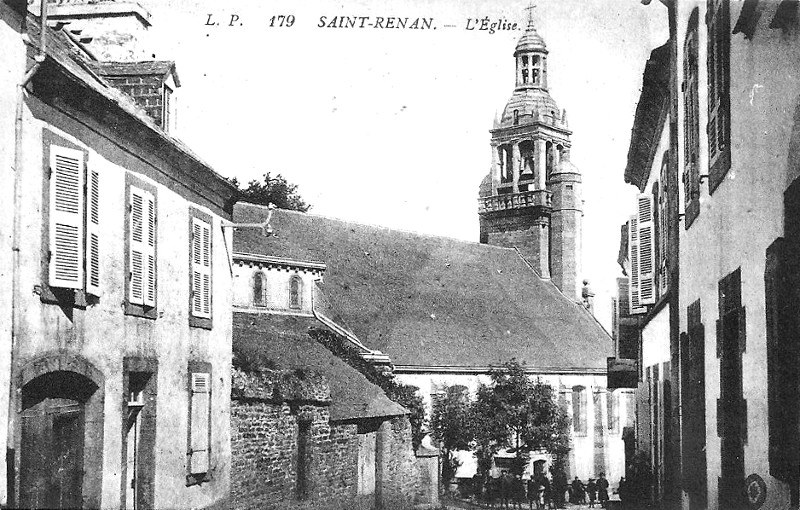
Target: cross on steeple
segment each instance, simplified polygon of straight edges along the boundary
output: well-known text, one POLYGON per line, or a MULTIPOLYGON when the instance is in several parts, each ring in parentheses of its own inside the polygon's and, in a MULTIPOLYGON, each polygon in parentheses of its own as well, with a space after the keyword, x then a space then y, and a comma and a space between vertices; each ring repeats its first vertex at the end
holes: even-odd
POLYGON ((529 27, 533 26, 534 22, 533 17, 533 10, 537 7, 533 4, 532 0, 527 7, 524 9, 528 11, 528 25, 529 27))

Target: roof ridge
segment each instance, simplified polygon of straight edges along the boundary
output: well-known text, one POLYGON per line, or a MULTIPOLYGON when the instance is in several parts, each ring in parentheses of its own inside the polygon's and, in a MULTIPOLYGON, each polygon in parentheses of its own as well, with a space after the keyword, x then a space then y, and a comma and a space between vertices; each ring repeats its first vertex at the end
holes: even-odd
MULTIPOLYGON (((393 232, 403 233, 431 239, 442 239, 466 245, 490 249, 508 251, 512 251, 516 248, 505 247, 461 239, 444 235, 436 234, 432 234, 381 225, 365 223, 321 214, 302 212, 289 209, 276 208, 275 210, 293 215, 319 218, 338 222, 346 224, 393 232)), ((256 204, 242 200, 237 202, 236 205, 252 206, 261 209, 266 209, 269 207, 261 204, 256 204)))

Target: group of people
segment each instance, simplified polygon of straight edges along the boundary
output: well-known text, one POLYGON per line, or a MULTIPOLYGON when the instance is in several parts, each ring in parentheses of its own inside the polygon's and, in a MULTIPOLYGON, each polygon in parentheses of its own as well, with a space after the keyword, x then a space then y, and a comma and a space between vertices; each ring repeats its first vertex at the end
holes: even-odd
POLYGON ((609 483, 604 473, 601 473, 597 479, 590 478, 585 486, 582 481, 576 476, 570 485, 569 490, 570 495, 569 498, 570 502, 574 504, 588 504, 590 508, 595 508, 595 502, 599 501, 600 507, 605 507, 606 503, 609 499, 609 483))
MULTIPOLYGON (((586 485, 577 477, 569 484, 566 475, 551 470, 552 481, 543 473, 532 474, 529 480, 523 480, 519 474, 515 476, 504 470, 499 477, 491 478, 485 483, 476 475, 473 488, 475 496, 482 502, 493 508, 497 505, 501 508, 523 508, 526 503, 530 510, 538 510, 564 508, 567 501, 574 504, 588 504, 591 509, 598 503, 600 507, 605 507, 609 497, 609 483, 602 472, 597 479, 590 479, 586 485)), ((620 482, 619 494, 622 499, 625 484, 624 477, 620 482)))

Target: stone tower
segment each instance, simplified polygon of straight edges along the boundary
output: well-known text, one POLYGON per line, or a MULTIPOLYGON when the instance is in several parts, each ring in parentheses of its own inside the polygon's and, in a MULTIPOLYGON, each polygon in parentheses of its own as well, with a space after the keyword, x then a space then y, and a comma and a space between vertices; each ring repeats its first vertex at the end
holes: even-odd
POLYGON ((548 91, 547 47, 534 27, 533 18, 529 17, 527 28, 517 44, 514 54, 516 65, 516 86, 500 118, 491 131, 492 166, 490 171, 481 184, 479 194, 480 242, 499 246, 516 247, 542 277, 550 279, 570 299, 581 300, 581 229, 582 209, 580 172, 569 160, 570 136, 565 111, 561 112, 548 91))

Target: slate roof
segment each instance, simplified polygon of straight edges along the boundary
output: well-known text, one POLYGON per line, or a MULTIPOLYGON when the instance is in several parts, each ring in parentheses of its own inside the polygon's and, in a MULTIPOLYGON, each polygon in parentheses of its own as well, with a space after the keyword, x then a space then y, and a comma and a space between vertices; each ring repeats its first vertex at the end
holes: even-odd
POLYGON ((635 114, 624 177, 626 183, 635 185, 643 192, 649 175, 654 151, 659 141, 660 127, 664 121, 669 97, 669 42, 652 51, 645 67, 642 87, 635 114))
POLYGON ((367 380, 365 376, 349 365, 307 334, 309 328, 327 329, 322 323, 311 317, 258 313, 234 312, 233 327, 234 353, 240 344, 247 343, 261 352, 281 370, 309 369, 322 374, 328 381, 331 393, 330 418, 339 421, 404 415, 408 412, 401 406, 388 398, 381 388, 367 380))
POLYGON ((136 76, 153 75, 165 79, 168 75, 172 74, 176 86, 180 86, 180 82, 174 61, 151 60, 149 61, 125 62, 91 62, 90 65, 93 70, 104 77, 136 76))
MULTIPOLYGON (((134 129, 162 152, 173 164, 173 168, 182 170, 183 177, 195 182, 189 184, 195 188, 197 182, 207 186, 202 192, 213 191, 221 196, 229 198, 238 194, 238 189, 215 171, 181 141, 171 136, 158 126, 144 110, 136 105, 133 99, 114 87, 99 75, 93 68, 98 63, 77 44, 62 30, 47 28, 46 59, 33 80, 39 87, 33 86, 33 93, 48 96, 55 94, 63 94, 74 104, 86 109, 89 114, 102 118, 105 111, 121 112, 125 117, 126 125, 112 125, 113 129, 122 132, 129 132, 134 129), (82 97, 74 97, 66 91, 65 83, 78 86, 82 91, 82 97), (99 98, 103 105, 99 107, 89 99, 99 98)), ((29 13, 26 17, 27 32, 35 51, 39 51, 41 27, 37 18, 29 13)))
MULTIPOLYGON (((254 229, 242 229, 234 235, 234 252, 323 261, 328 265, 322 288, 330 303, 337 307, 340 319, 369 347, 389 355, 397 367, 432 367, 436 369, 483 368, 501 363, 515 357, 537 371, 568 372, 605 371, 607 357, 613 355, 612 340, 605 331, 583 307, 569 300, 551 283, 540 278, 515 250, 352 223, 293 211, 275 210, 271 223, 278 237, 266 237, 254 229)), ((239 202, 234 208, 234 220, 238 222, 259 222, 266 218, 267 208, 239 202)))

